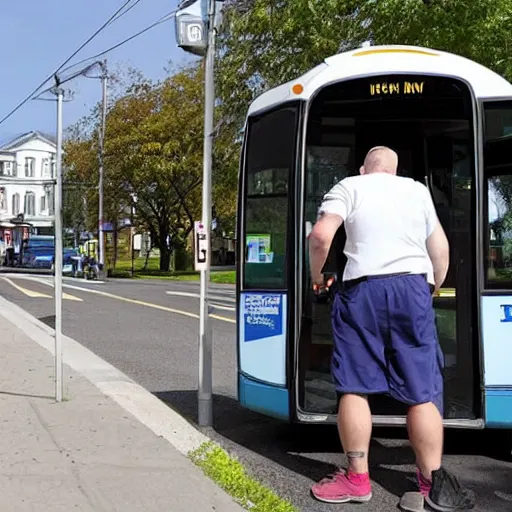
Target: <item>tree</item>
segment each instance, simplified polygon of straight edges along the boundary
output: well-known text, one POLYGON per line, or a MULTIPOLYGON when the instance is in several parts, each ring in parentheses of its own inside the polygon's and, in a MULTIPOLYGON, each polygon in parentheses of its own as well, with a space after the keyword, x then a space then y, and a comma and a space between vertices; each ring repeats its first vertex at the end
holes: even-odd
MULTIPOLYGON (((135 208, 134 223, 150 232, 153 244, 160 250, 160 270, 168 271, 172 252, 183 253, 194 222, 201 217, 201 193, 203 162, 203 121, 204 117, 203 72, 201 67, 193 66, 176 72, 163 82, 153 84, 136 75, 133 83, 127 86, 124 93, 117 96, 108 111, 105 144, 105 218, 115 224, 131 214, 131 207, 135 208)), ((237 148, 233 146, 230 134, 226 130, 216 134, 213 181, 216 214, 221 225, 229 230, 234 224, 237 166, 235 157, 237 148)), ((66 146, 66 161, 70 179, 94 184, 97 179, 97 115, 95 110, 81 125, 75 128, 66 146)), ((97 218, 97 190, 92 186, 88 196, 89 218, 97 218)))
POLYGON ((219 36, 218 92, 221 99, 225 119, 240 129, 249 103, 264 90, 298 77, 333 54, 360 46, 363 41, 370 40, 375 44, 403 44, 424 46, 456 53, 476 61, 512 80, 512 63, 509 54, 511 8, 509 0, 368 0, 355 2, 350 0, 229 0, 226 4, 223 26, 219 36))
POLYGON ((169 270, 172 248, 182 249, 199 213, 201 205, 200 187, 202 180, 202 89, 201 72, 199 68, 190 68, 180 72, 155 87, 145 86, 135 88, 132 94, 117 101, 108 116, 107 138, 105 145, 105 160, 111 181, 117 184, 117 192, 136 208, 136 220, 148 228, 154 243, 160 251, 160 270, 169 270))

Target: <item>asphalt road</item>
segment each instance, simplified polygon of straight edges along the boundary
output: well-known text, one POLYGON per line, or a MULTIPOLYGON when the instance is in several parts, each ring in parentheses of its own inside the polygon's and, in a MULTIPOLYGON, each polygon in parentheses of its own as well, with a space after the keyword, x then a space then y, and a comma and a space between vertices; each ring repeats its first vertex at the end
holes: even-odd
MULTIPOLYGON (((335 428, 331 426, 290 426, 241 409, 236 402, 236 367, 234 287, 213 284, 210 293, 212 302, 223 307, 213 320, 214 350, 214 429, 207 429, 208 433, 244 463, 252 475, 291 501, 303 512, 325 512, 335 510, 370 512, 384 512, 396 510, 399 497, 407 490, 412 490, 413 458, 402 430, 375 430, 371 451, 372 476, 374 483, 374 497, 369 504, 337 506, 323 504, 310 499, 309 488, 313 482, 343 463, 335 428)), ((63 331, 127 374, 192 421, 196 420, 198 298, 193 296, 199 292, 198 283, 170 282, 154 280, 111 280, 102 284, 64 279, 65 286, 63 331)), ((447 431, 445 465, 456 473, 466 485, 476 492, 478 501, 476 511, 507 512, 512 511, 512 464, 510 460, 510 447, 505 444, 506 437, 499 431, 478 432, 462 431, 447 431)), ((50 325, 54 322, 52 279, 45 277, 26 279, 21 276, 0 276, 0 294, 50 325)))

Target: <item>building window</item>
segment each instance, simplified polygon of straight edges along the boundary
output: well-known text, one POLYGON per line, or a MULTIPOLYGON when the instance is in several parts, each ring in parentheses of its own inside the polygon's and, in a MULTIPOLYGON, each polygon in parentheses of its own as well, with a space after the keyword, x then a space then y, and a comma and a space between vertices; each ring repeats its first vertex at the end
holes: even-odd
POLYGON ((4 187, 0 187, 0 210, 2 211, 6 211, 7 209, 7 204, 6 200, 5 189, 4 187))
POLYGON ((6 161, 2 162, 0 162, 0 175, 5 176, 10 176, 12 171, 12 162, 6 161))
POLYGON ((20 195, 17 193, 12 196, 12 214, 14 215, 18 215, 20 212, 20 195))
POLYGON ((49 177, 54 178, 56 175, 56 163, 55 156, 52 156, 51 161, 51 176, 49 177))
POLYGON ((41 213, 45 212, 47 208, 46 200, 46 196, 44 194, 40 199, 40 209, 41 213))
POLYGON ((26 157, 25 160, 25 177, 35 177, 35 158, 31 157, 26 157))
POLYGON ((43 158, 42 161, 42 176, 45 177, 49 177, 50 175, 50 166, 49 159, 47 158, 43 158))
POLYGON ((24 209, 25 215, 30 216, 34 216, 35 214, 35 194, 32 192, 27 192, 25 195, 25 207, 24 209))

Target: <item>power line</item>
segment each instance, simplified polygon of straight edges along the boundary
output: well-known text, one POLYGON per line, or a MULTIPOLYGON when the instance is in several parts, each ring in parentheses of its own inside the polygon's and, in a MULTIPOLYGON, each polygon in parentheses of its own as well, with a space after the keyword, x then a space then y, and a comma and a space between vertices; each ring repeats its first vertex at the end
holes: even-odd
MULTIPOLYGON (((0 120, 0 125, 7 120, 30 100, 34 94, 35 94, 53 77, 67 64, 88 44, 101 32, 112 23, 128 12, 129 8, 126 12, 122 12, 133 0, 126 0, 124 4, 98 29, 74 52, 53 72, 42 82, 13 109, 0 120)), ((141 0, 137 0, 137 2, 141 0)))
POLYGON ((108 24, 108 26, 112 24, 117 21, 125 15, 135 7, 142 1, 140 0, 136 0, 134 3, 123 12, 121 13, 114 19, 108 24))
POLYGON ((155 27, 163 23, 168 21, 173 18, 177 11, 177 9, 163 16, 152 24, 133 35, 114 45, 105 50, 90 57, 84 59, 73 64, 62 70, 63 73, 69 70, 74 67, 84 63, 90 60, 95 60, 114 50, 136 38, 155 27))

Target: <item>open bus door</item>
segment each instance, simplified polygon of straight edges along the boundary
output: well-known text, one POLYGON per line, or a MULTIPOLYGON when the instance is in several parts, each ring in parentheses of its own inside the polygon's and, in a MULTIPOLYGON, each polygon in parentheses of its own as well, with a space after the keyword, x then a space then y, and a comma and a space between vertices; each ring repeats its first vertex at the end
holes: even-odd
MULTIPOLYGON (((474 121, 474 100, 468 87, 456 80, 438 77, 424 77, 431 94, 420 97, 399 99, 384 97, 368 103, 363 95, 374 78, 353 80, 328 86, 314 98, 309 114, 307 132, 304 221, 315 223, 317 210, 325 193, 337 182, 357 172, 368 150, 373 146, 386 145, 396 150, 400 157, 399 174, 420 181, 429 188, 441 222, 449 239, 451 250, 451 268, 441 294, 434 299, 439 337, 445 358, 445 425, 479 428, 483 426, 480 386, 476 261, 476 145, 474 121)), ((316 303, 311 292, 307 251, 304 245, 302 328, 299 344, 298 399, 298 419, 307 422, 322 421, 337 411, 336 395, 330 374, 332 340, 330 304, 316 303)), ((400 425, 405 423, 406 406, 384 396, 370 397, 375 424, 400 425)), ((343 250, 345 239, 343 225, 335 238, 324 271, 338 274, 341 280, 344 266, 343 250)))

